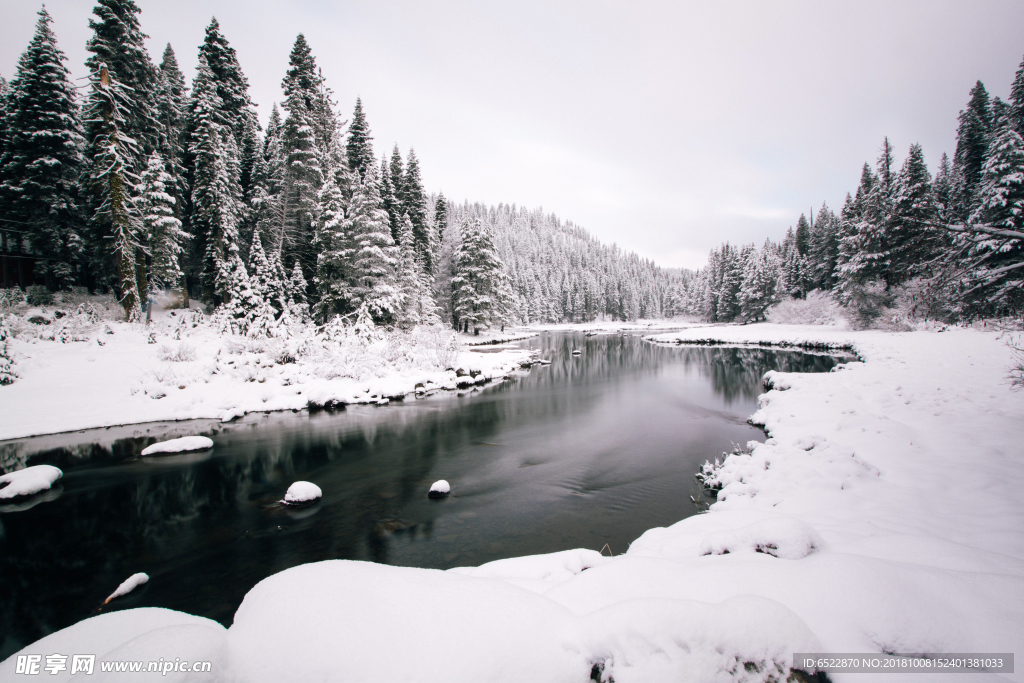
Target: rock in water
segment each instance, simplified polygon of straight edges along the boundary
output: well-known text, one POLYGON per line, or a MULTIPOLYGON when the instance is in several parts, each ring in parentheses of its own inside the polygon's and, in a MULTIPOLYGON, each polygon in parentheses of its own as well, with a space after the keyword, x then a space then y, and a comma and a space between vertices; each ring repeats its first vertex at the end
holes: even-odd
POLYGON ((303 505, 310 504, 319 500, 322 496, 322 491, 318 486, 310 482, 304 481, 296 481, 288 489, 284 498, 283 503, 290 505, 303 505))
POLYGON ((0 489, 0 500, 32 495, 51 488, 52 484, 62 477, 62 470, 56 467, 48 465, 37 465, 28 467, 0 476, 0 485, 7 484, 0 489))
POLYGON ((202 450, 205 450, 213 447, 213 442, 210 438, 201 436, 188 436, 157 443, 151 445, 141 451, 141 456, 146 456, 165 453, 178 453, 202 450))
POLYGON ((428 498, 443 498, 448 496, 450 492, 450 484, 445 480, 438 480, 432 484, 428 493, 428 498))
POLYGON ((148 574, 139 572, 133 575, 126 580, 104 601, 104 605, 116 598, 125 595, 133 590, 138 586, 149 581, 148 574))

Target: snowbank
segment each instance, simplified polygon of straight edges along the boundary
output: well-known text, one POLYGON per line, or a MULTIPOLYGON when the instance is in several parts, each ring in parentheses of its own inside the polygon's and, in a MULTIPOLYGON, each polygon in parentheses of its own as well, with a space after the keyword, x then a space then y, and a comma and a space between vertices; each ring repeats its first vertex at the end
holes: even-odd
POLYGON ((213 442, 211 438, 200 436, 188 436, 157 443, 147 447, 141 451, 141 456, 146 456, 164 453, 178 453, 195 451, 208 449, 213 447, 213 442))
POLYGON ((10 499, 21 496, 29 496, 50 489, 53 483, 62 477, 63 473, 59 468, 48 465, 36 465, 8 473, 0 476, 0 484, 6 484, 0 491, 0 500, 10 499))
POLYGON ((197 311, 156 311, 152 325, 130 325, 99 316, 92 311, 69 313, 49 325, 31 323, 22 315, 6 317, 16 335, 10 340, 18 381, 0 388, 0 401, 5 407, 5 419, 0 422, 0 440, 82 429, 159 421, 213 418, 228 421, 249 413, 329 407, 347 404, 381 404, 440 391, 465 390, 494 381, 536 361, 530 350, 502 346, 495 353, 476 353, 458 342, 453 332, 439 328, 418 328, 409 332, 382 332, 358 338, 344 329, 317 330, 311 326, 297 328, 289 338, 255 339, 224 334, 197 311))
MULTIPOLYGON (((516 559, 444 572, 336 560, 305 565, 269 577, 249 591, 227 632, 200 640, 179 632, 177 657, 221 659, 220 680, 272 681, 343 680, 550 681, 574 680, 657 681, 784 681, 793 652, 1024 652, 1024 470, 1019 451, 1024 439, 1024 393, 1012 391, 1006 378, 1012 352, 997 334, 964 329, 907 333, 857 332, 824 328, 753 325, 693 329, 667 336, 669 343, 684 337, 719 343, 823 344, 853 348, 862 359, 825 374, 774 374, 753 419, 769 429, 770 438, 729 456, 711 473, 722 488, 709 512, 642 534, 624 555, 606 559, 587 549, 516 559)), ((99 638, 105 624, 84 622, 51 637, 76 652, 76 638, 99 638)), ((892 680, 937 680, 944 677, 897 675, 892 680)), ((957 680, 998 680, 990 675, 957 675, 957 680)), ((861 680, 855 675, 832 674, 835 682, 861 680)), ((43 653, 48 647, 38 643, 22 651, 43 653)), ((132 634, 105 641, 110 649, 132 634)))
POLYGON ((322 497, 322 491, 318 486, 310 482, 304 481, 296 481, 287 490, 283 501, 288 504, 295 505, 309 503, 318 500, 322 497))

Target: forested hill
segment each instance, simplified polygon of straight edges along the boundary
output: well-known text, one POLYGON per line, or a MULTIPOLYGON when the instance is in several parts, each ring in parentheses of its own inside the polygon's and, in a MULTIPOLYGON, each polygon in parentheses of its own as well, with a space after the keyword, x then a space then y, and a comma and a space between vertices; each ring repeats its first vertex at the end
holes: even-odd
MULTIPOLYGON (((661 268, 650 260, 602 243, 581 227, 538 209, 530 209, 500 203, 497 207, 468 202, 461 205, 449 203, 447 209, 448 225, 457 226, 480 219, 493 236, 494 245, 511 281, 513 318, 527 322, 586 322, 602 317, 627 320, 673 316, 683 312, 677 292, 681 281, 690 279, 692 272, 661 268)), ((439 227, 443 242, 442 251, 449 254, 458 236, 456 232, 439 227)))

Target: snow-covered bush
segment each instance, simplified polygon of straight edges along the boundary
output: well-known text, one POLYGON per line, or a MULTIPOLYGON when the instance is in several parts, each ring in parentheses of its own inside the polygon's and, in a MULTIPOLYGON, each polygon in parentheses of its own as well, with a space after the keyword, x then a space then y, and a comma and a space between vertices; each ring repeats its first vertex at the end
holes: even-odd
POLYGON ((0 289, 0 310, 8 310, 12 308, 26 303, 27 299, 25 293, 18 287, 16 286, 9 289, 0 289))
POLYGON ((893 289, 892 294, 892 313, 894 321, 910 326, 920 322, 937 321, 947 322, 953 318, 956 312, 956 307, 953 294, 943 283, 921 278, 914 278, 893 289))
POLYGON ((176 347, 161 346, 159 353, 160 360, 174 362, 188 362, 196 359, 196 351, 195 347, 189 344, 183 342, 176 347))
POLYGON ((27 303, 32 306, 52 305, 54 299, 53 294, 44 286, 29 286, 26 293, 27 303))
POLYGON ((1017 388, 1024 388, 1024 343, 1019 340, 1009 341, 1009 346, 1013 349, 1014 355, 1014 359, 1010 369, 1009 377, 1012 387, 1017 388))
POLYGON ((7 385, 13 383, 17 377, 13 370, 13 358, 9 347, 8 340, 11 334, 8 322, 9 314, 0 314, 0 385, 7 385))
POLYGON ((803 299, 787 297, 767 310, 766 317, 769 322, 781 324, 797 324, 834 325, 842 321, 842 308, 832 299, 828 293, 820 290, 813 290, 803 299))

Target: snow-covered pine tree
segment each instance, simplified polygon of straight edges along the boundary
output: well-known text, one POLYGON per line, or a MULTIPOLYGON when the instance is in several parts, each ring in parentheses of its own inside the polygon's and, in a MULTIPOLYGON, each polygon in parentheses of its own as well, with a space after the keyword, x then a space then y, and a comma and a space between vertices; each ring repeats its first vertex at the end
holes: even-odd
POLYGON ((93 222, 105 225, 110 236, 110 247, 116 266, 118 299, 124 309, 127 322, 138 322, 141 318, 141 306, 136 269, 136 257, 140 224, 134 199, 129 193, 129 187, 134 185, 138 178, 130 171, 130 162, 136 151, 134 140, 121 132, 123 104, 127 98, 124 88, 109 72, 105 64, 100 63, 96 72, 92 74, 86 112, 86 120, 94 137, 89 142, 92 152, 88 180, 93 196, 103 198, 93 222))
POLYGON ((440 192, 434 204, 434 230, 439 243, 443 242, 445 232, 448 226, 448 212, 447 201, 442 192, 440 192))
POLYGON ((989 96, 981 80, 977 82, 970 92, 970 99, 966 110, 960 111, 954 165, 958 171, 962 182, 956 194, 956 211, 959 221, 965 221, 977 204, 976 197, 989 143, 989 135, 992 125, 989 96))
POLYGON ((365 305, 377 324, 389 324, 393 322, 398 305, 399 292, 395 284, 398 250, 392 239, 387 215, 380 197, 376 163, 371 159, 365 169, 365 174, 355 186, 348 210, 348 224, 346 228, 353 241, 354 254, 352 260, 352 301, 355 308, 365 305))
POLYGON ((965 228, 961 228, 961 242, 966 245, 969 258, 968 267, 971 287, 964 297, 983 312, 1005 313, 1020 310, 1024 305, 1024 141, 1008 116, 1003 116, 997 123, 988 151, 979 184, 978 205, 965 228))
POLYGON ((480 219, 462 223, 460 230, 461 240, 455 255, 455 273, 451 284, 454 295, 454 312, 457 328, 465 332, 473 330, 474 335, 488 328, 500 318, 499 303, 499 287, 503 274, 503 265, 498 256, 487 228, 480 219))
POLYGON ((811 231, 810 225, 806 216, 802 213, 798 220, 795 232, 795 245, 798 251, 801 256, 806 256, 809 252, 810 247, 811 231))
POLYGON ((0 151, 0 215, 9 220, 26 224, 27 240, 36 256, 35 274, 52 290, 70 287, 78 277, 77 268, 84 244, 80 235, 82 227, 78 182, 83 160, 80 151, 83 138, 74 88, 69 79, 69 72, 63 63, 66 59, 50 27, 51 19, 45 8, 40 11, 35 33, 28 47, 19 60, 16 75, 10 85, 5 114, 6 140, 0 151))
POLYGON ((886 279, 890 274, 891 260, 889 232, 892 213, 892 148, 886 136, 877 165, 877 173, 867 177, 862 175, 862 184, 858 191, 858 220, 850 251, 852 255, 846 266, 849 278, 861 282, 880 280, 888 287, 886 279))
POLYGON ((0 314, 0 386, 12 384, 17 379, 17 375, 14 371, 13 366, 13 356, 9 344, 9 340, 11 337, 10 328, 7 314, 0 314))
POLYGON ((157 73, 144 44, 145 35, 141 29, 138 16, 141 10, 133 0, 97 0, 93 12, 97 19, 90 18, 89 27, 94 33, 87 43, 86 49, 93 54, 85 61, 91 72, 97 72, 100 64, 105 64, 112 78, 131 94, 124 103, 122 133, 135 140, 138 151, 133 158, 133 171, 140 172, 145 168, 149 155, 156 144, 158 125, 156 118, 155 97, 157 86, 157 73))
POLYGON ((350 171, 357 172, 362 178, 369 164, 373 162, 372 136, 361 104, 361 98, 357 98, 353 116, 347 132, 346 155, 350 171))
POLYGON ((887 227, 888 231, 887 238, 889 254, 889 266, 883 278, 891 285, 898 285, 915 276, 933 271, 936 265, 933 261, 939 256, 942 243, 936 224, 939 218, 939 207, 933 193, 930 174, 924 161, 923 151, 920 145, 915 143, 911 147, 907 158, 895 179, 892 200, 892 215, 887 227))
POLYGON ((248 122, 255 123, 256 116, 255 109, 248 92, 249 85, 238 61, 236 53, 220 30, 219 23, 214 16, 206 28, 204 41, 200 48, 200 54, 205 60, 210 70, 221 103, 219 123, 228 127, 234 136, 239 148, 243 147, 243 136, 248 122))
POLYGON ((824 203, 819 211, 812 227, 808 259, 811 271, 810 276, 812 287, 830 291, 834 287, 836 275, 835 271, 839 247, 839 230, 838 219, 832 211, 824 203))
POLYGON ((307 303, 307 294, 308 285, 298 261, 296 261, 291 272, 290 278, 286 282, 289 300, 293 306, 305 306, 307 303))
POLYGON ((232 135, 219 122, 220 100, 204 57, 200 55, 197 77, 194 81, 192 115, 196 123, 189 141, 189 151, 195 160, 194 179, 192 185, 192 225, 195 236, 202 242, 203 258, 203 280, 205 293, 212 301, 228 302, 233 292, 241 291, 243 278, 237 272, 245 270, 239 251, 237 230, 239 209, 237 178, 232 178, 231 167, 237 164, 237 158, 231 159, 232 148, 237 153, 232 135))
POLYGON ((315 319, 323 324, 337 315, 345 314, 354 309, 352 288, 354 281, 352 266, 355 248, 353 237, 350 233, 351 225, 345 214, 347 202, 338 177, 339 173, 347 174, 347 169, 341 168, 331 174, 320 192, 313 242, 317 257, 316 273, 314 278, 318 299, 312 310, 315 319))
POLYGON ((406 166, 401 185, 401 195, 403 211, 408 215, 413 227, 413 236, 418 256, 422 261, 427 272, 432 274, 435 242, 427 220, 427 208, 426 199, 421 180, 418 160, 413 149, 409 150, 406 161, 406 166))
POLYGON ((776 288, 779 277, 779 269, 777 260, 771 249, 771 245, 767 242, 762 249, 749 252, 743 272, 743 281, 739 296, 740 309, 742 318, 749 321, 756 321, 764 318, 767 309, 777 301, 776 288))
POLYGON ((389 219, 389 224, 393 238, 396 244, 400 243, 400 235, 402 224, 402 215, 400 202, 396 195, 391 178, 391 171, 385 159, 382 159, 380 170, 380 192, 384 208, 388 215, 389 219))
POLYGON ((953 174, 953 168, 947 154, 943 152, 932 187, 939 214, 940 220, 945 223, 954 222, 954 218, 951 212, 955 181, 953 174))
MULTIPOLYGON (((389 173, 395 195, 400 204, 404 196, 404 182, 405 176, 404 163, 399 149, 396 143, 393 148, 390 163, 389 173)), ((398 214, 401 215, 401 209, 398 214)))
POLYGON ((148 237, 150 252, 150 285, 152 289, 179 288, 183 283, 183 271, 179 261, 184 250, 182 244, 190 238, 189 234, 183 231, 181 222, 175 215, 175 199, 169 192, 175 181, 167 171, 165 160, 155 151, 150 157, 148 166, 141 179, 141 194, 139 202, 144 234, 148 237))
POLYGON ((318 194, 324 183, 325 175, 317 139, 317 123, 322 117, 316 109, 322 102, 323 79, 316 68, 310 49, 303 35, 299 34, 291 52, 288 71, 282 83, 286 98, 283 106, 287 113, 281 136, 284 163, 283 196, 283 217, 282 256, 289 259, 298 259, 305 273, 315 273, 316 256, 312 247, 313 229, 312 224, 317 206, 318 194))
POLYGON ((167 188, 168 193, 175 199, 175 216, 180 219, 184 219, 188 197, 187 177, 184 165, 183 135, 187 105, 187 90, 184 77, 180 69, 171 45, 167 43, 158 72, 156 102, 158 123, 157 150, 165 160, 167 169, 172 178, 172 182, 167 188))
POLYGON ((405 327, 436 324, 440 321, 432 292, 432 283, 416 251, 411 220, 405 214, 401 224, 399 246, 398 278, 401 297, 401 301, 396 323, 405 327))

